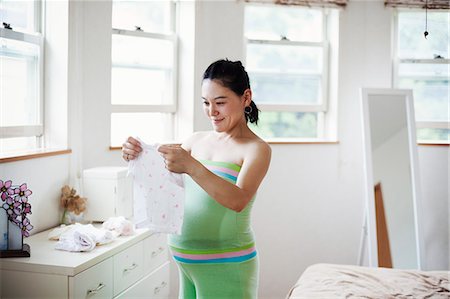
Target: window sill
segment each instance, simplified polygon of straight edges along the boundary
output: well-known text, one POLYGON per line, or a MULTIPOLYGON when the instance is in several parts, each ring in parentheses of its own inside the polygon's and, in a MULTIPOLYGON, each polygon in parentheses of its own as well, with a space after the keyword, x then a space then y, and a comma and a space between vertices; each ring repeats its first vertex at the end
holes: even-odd
POLYGON ((449 141, 427 141, 419 140, 417 143, 418 145, 423 146, 450 146, 450 145, 449 141))
MULTIPOLYGON (((269 144, 339 144, 339 142, 337 141, 317 140, 292 139, 279 138, 277 139, 265 139, 265 141, 269 144)), ((120 146, 111 146, 110 145, 109 150, 113 151, 120 150, 123 148, 120 146)), ((171 144, 181 144, 178 142, 168 142, 171 144)))
MULTIPOLYGON (((279 138, 281 139, 266 139, 265 141, 270 144, 339 144, 339 141, 316 140, 311 140, 287 139, 283 139, 279 138)), ((422 141, 417 141, 417 145, 422 146, 450 146, 450 143, 446 141, 422 141)), ((123 148, 120 146, 110 146, 109 148, 111 151, 120 150, 123 148)), ((176 143, 178 142, 173 142, 170 144, 176 143)))
POLYGON ((52 156, 69 154, 73 151, 70 149, 36 149, 38 150, 34 150, 10 153, 1 153, 0 156, 0 164, 3 163, 13 162, 18 161, 32 159, 52 156))
POLYGON ((324 144, 339 144, 339 142, 337 141, 328 140, 320 139, 308 139, 288 138, 274 138, 272 139, 265 139, 266 142, 272 145, 273 144, 324 144))

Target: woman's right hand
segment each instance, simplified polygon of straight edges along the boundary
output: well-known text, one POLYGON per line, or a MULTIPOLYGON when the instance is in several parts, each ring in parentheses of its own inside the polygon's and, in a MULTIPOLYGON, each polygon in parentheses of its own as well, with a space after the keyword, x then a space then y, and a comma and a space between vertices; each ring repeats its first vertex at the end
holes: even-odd
POLYGON ((130 136, 127 139, 123 144, 122 147, 122 156, 124 160, 128 162, 129 161, 134 159, 138 157, 138 156, 142 150, 142 148, 140 142, 136 139, 130 136))

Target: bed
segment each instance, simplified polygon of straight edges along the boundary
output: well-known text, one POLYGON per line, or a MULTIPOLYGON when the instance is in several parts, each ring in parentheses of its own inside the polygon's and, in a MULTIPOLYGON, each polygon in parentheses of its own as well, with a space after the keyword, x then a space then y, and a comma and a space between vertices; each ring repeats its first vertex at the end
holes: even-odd
POLYGON ((296 283, 291 289, 287 297, 288 299, 307 298, 410 298, 450 299, 450 271, 427 271, 405 270, 382 268, 373 268, 347 265, 325 264, 316 264, 307 268, 296 283))

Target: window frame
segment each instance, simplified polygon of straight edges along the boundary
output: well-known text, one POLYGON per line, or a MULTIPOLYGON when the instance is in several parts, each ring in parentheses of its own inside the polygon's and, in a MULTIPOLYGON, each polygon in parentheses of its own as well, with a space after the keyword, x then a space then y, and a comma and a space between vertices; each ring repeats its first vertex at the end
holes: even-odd
MULTIPOLYGON (((45 130, 44 125, 44 117, 45 113, 44 109, 45 105, 44 92, 45 39, 43 22, 45 19, 45 4, 40 0, 34 0, 34 31, 33 33, 15 30, 13 25, 12 29, 0 28, 0 37, 10 40, 18 41, 38 46, 39 50, 37 82, 37 92, 36 97, 38 102, 37 121, 37 125, 7 126, 0 126, 0 141, 8 138, 29 137, 36 137, 36 140, 34 148, 40 148, 44 147, 44 134, 45 130)), ((1 149, 0 153, 4 153, 1 149)))
MULTIPOLYGON (((319 104, 266 104, 258 103, 258 108, 263 112, 289 112, 304 113, 317 112, 317 136, 314 138, 309 138, 297 137, 293 139, 298 140, 308 139, 317 140, 324 140, 326 135, 325 131, 325 115, 328 110, 330 94, 329 95, 330 86, 329 82, 330 74, 330 65, 331 61, 330 56, 330 39, 329 32, 330 12, 329 8, 305 7, 299 7, 299 9, 313 9, 322 12, 322 32, 323 40, 319 42, 293 41, 283 39, 279 40, 272 40, 250 39, 245 36, 245 27, 244 30, 244 54, 247 58, 247 49, 248 45, 253 44, 266 45, 285 46, 320 47, 322 48, 321 96, 319 104)), ((261 6, 272 5, 276 8, 275 4, 269 4, 247 3, 246 6, 261 6)), ((279 137, 274 137, 270 140, 289 139, 293 138, 279 137)), ((248 73, 250 74, 259 73, 247 68, 248 73)), ((268 74, 278 75, 281 73, 269 72, 265 72, 268 74)))
MULTIPOLYGON (((148 32, 137 30, 131 30, 115 28, 112 28, 111 35, 120 35, 134 37, 154 39, 169 41, 173 42, 173 73, 171 85, 172 91, 172 98, 170 104, 148 104, 144 105, 122 104, 112 104, 110 99, 110 116, 114 113, 171 113, 171 136, 167 136, 167 139, 174 139, 174 133, 175 115, 177 111, 178 91, 177 81, 179 68, 178 55, 178 39, 177 24, 179 16, 178 2, 171 0, 170 3, 171 7, 170 12, 170 33, 160 33, 148 32)), ((112 129, 111 122, 109 130, 110 134, 110 143, 111 143, 112 129)), ((111 71, 115 66, 111 60, 111 71)), ((114 147, 117 145, 111 144, 110 147, 114 147)))
MULTIPOLYGON (((399 71, 401 63, 418 64, 445 64, 450 66, 450 59, 447 58, 443 59, 427 59, 405 58, 400 59, 398 56, 399 26, 399 14, 403 12, 420 12, 423 10, 415 9, 402 9, 398 8, 393 10, 393 47, 392 80, 392 84, 394 88, 399 88, 400 78, 406 78, 399 76, 399 71)), ((416 120, 415 124, 417 129, 422 129, 426 128, 431 129, 450 129, 450 120, 446 122, 444 121, 420 121, 416 120)), ((420 76, 409 77, 418 79, 422 78, 431 79, 436 79, 436 77, 420 76)), ((427 143, 429 140, 422 140, 421 143, 427 143)), ((435 143, 431 139, 430 142, 435 143)), ((445 143, 449 141, 444 140, 445 143)))

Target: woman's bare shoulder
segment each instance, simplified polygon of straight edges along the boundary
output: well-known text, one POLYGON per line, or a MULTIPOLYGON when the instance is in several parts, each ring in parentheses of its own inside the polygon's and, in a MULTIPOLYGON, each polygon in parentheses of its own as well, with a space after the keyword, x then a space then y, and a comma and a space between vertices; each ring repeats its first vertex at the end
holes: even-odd
POLYGON ((269 144, 265 141, 259 137, 252 142, 252 147, 263 156, 267 157, 270 161, 271 153, 271 148, 269 144))
POLYGON ((204 139, 210 135, 212 133, 209 131, 198 131, 200 132, 195 132, 190 136, 183 141, 182 146, 184 149, 189 151, 191 150, 194 143, 196 143, 201 140, 204 139))
POLYGON ((247 140, 245 148, 244 160, 263 160, 267 162, 270 162, 271 156, 271 148, 269 144, 265 141, 259 137, 255 135, 255 137, 247 140))
POLYGON ((271 152, 271 148, 269 144, 261 138, 255 134, 252 134, 252 137, 247 139, 248 140, 247 142, 250 148, 267 152, 271 152))

